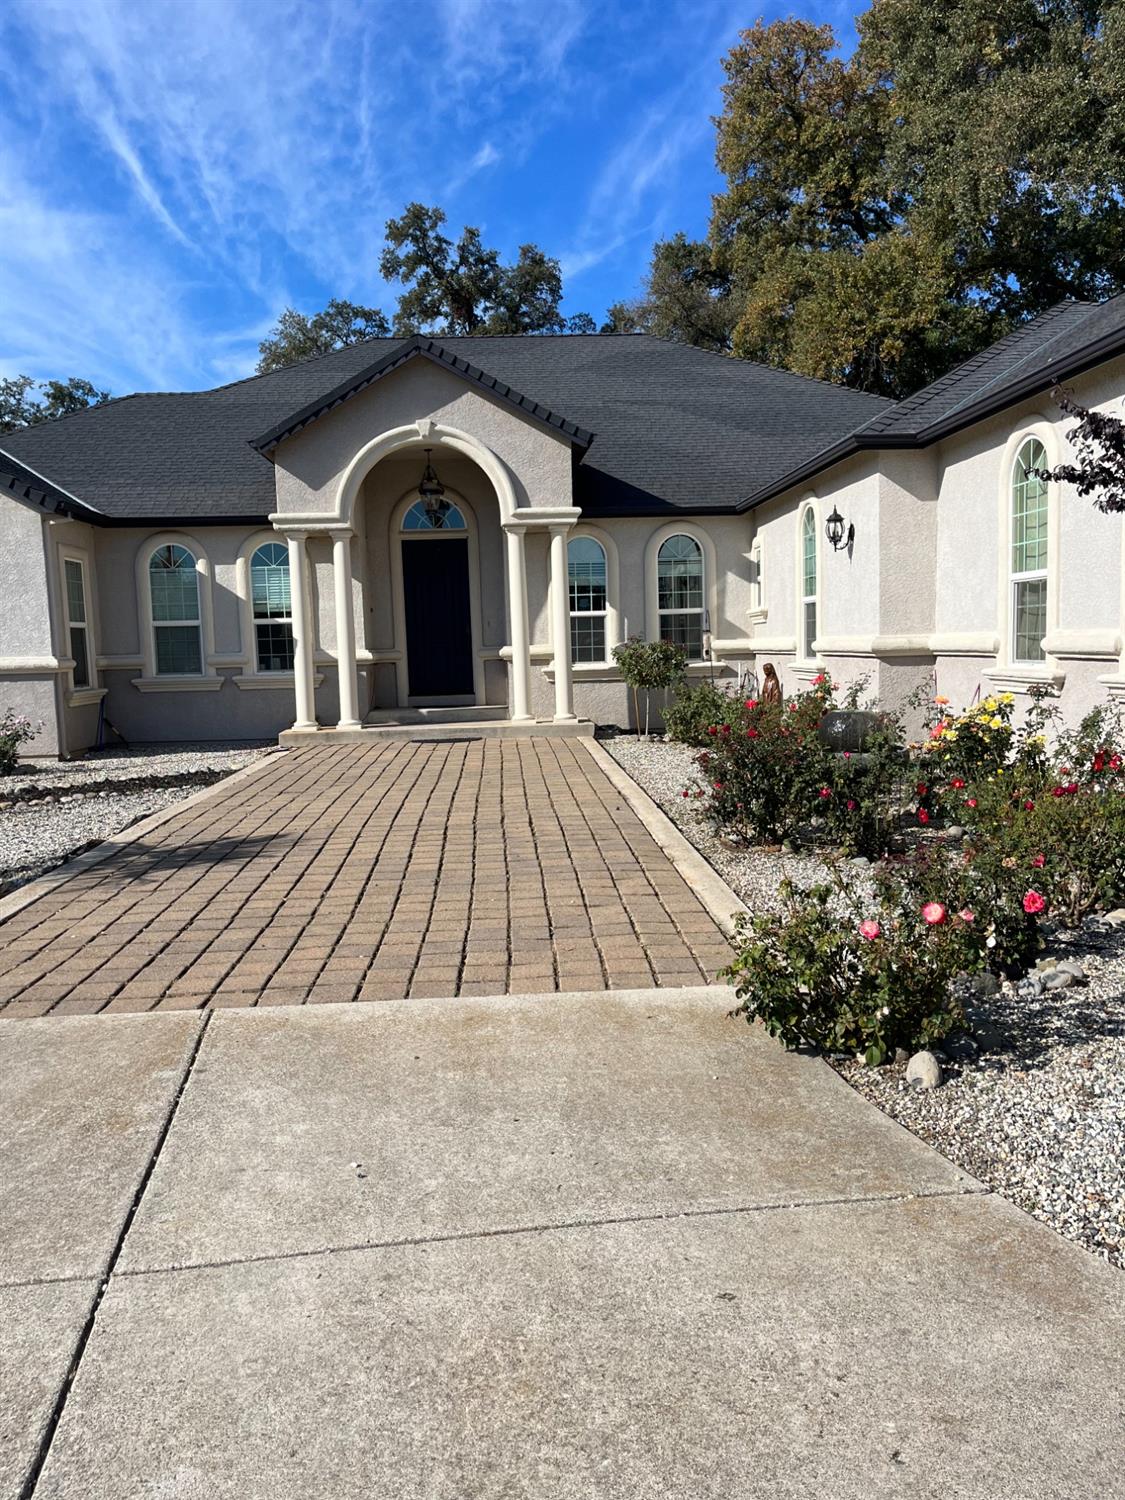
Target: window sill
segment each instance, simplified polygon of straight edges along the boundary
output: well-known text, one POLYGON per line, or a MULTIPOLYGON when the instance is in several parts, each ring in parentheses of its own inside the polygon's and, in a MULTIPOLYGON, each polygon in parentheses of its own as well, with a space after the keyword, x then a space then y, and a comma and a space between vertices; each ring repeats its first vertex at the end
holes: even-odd
POLYGON ((108 689, 89 687, 69 690, 66 695, 66 703, 68 707, 79 707, 99 703, 106 695, 108 689))
POLYGON ((1031 689, 1039 687, 1061 689, 1066 681, 1066 673, 1045 665, 1038 667, 1023 667, 1011 666, 986 669, 980 674, 996 689, 1014 693, 1027 694, 1031 689))
MULTIPOLYGON (((283 689, 290 693, 295 690, 295 678, 293 673, 244 673, 232 677, 231 681, 241 690, 260 690, 283 689)), ((324 680, 323 673, 314 673, 314 686, 319 687, 324 680)))
POLYGON ((224 680, 221 676, 168 676, 140 677, 132 680, 133 686, 142 693, 166 692, 186 692, 217 691, 222 688, 224 680))

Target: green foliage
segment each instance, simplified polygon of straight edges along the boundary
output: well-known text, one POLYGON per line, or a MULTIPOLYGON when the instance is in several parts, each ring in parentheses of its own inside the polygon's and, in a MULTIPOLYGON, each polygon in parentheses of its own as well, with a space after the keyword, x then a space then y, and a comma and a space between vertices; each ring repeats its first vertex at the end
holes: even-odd
POLYGON ((666 709, 663 716, 666 730, 671 739, 698 748, 709 744, 709 729, 726 724, 732 729, 743 720, 743 703, 737 697, 704 679, 696 685, 685 687, 677 696, 673 704, 666 709))
POLYGON ((687 665, 687 656, 683 648, 666 641, 647 642, 639 637, 635 636, 613 648, 613 658, 619 669, 623 680, 633 693, 635 722, 639 732, 640 720, 638 696, 642 690, 645 694, 644 734, 649 734, 651 699, 652 692, 658 691, 665 695, 683 679, 687 665))
POLYGON ((303 314, 292 308, 285 309, 275 326, 259 346, 258 373, 265 373, 372 338, 390 335, 390 325, 381 310, 333 298, 324 310, 311 316, 303 314))
MULTIPOLYGON (((447 219, 442 209, 411 202, 398 219, 389 220, 379 269, 385 279, 402 281, 407 289, 400 297, 393 325, 396 335, 435 331, 454 335, 562 332, 569 326, 558 309, 563 290, 559 262, 532 244, 521 245, 515 262, 503 264, 497 250, 484 247, 479 229, 466 226, 455 245, 441 230, 447 219)), ((576 331, 589 331, 587 315, 577 315, 576 331)))
POLYGON ((963 1022, 962 1009, 950 986, 953 977, 979 966, 970 925, 944 905, 937 920, 926 921, 919 906, 888 887, 875 899, 861 898, 839 880, 800 892, 788 880, 781 883, 781 915, 758 916, 742 926, 736 941, 739 954, 723 975, 734 985, 739 1002, 736 1013, 760 1022, 786 1045, 811 1044, 830 1052, 855 1053, 872 1066, 884 1062, 898 1046, 912 1048, 938 1041, 963 1022))
POLYGON ((1056 388, 1053 393, 1056 403, 1064 413, 1077 419, 1076 424, 1067 434, 1068 442, 1075 451, 1078 462, 1061 464, 1052 469, 1038 471, 1040 478, 1073 484, 1081 496, 1093 495, 1095 507, 1105 514, 1125 514, 1125 421, 1109 412, 1089 409, 1076 402, 1069 393, 1056 388))
POLYGON ((6 775, 15 769, 20 745, 33 739, 40 729, 33 725, 30 719, 11 710, 7 710, 0 719, 0 775, 6 775))
POLYGON ((1100 299, 1125 285, 1125 8, 1108 0, 948 0, 879 0, 858 17, 860 44, 851 56, 840 56, 832 27, 791 18, 746 29, 727 56, 715 159, 727 185, 714 199, 707 243, 677 237, 656 245, 640 324, 679 338, 891 396, 904 396, 999 337, 1020 321, 1067 297, 1100 299))
POLYGON ((111 399, 109 392, 97 390, 89 381, 82 379, 35 381, 29 376, 19 375, 0 380, 0 433, 11 432, 100 404, 111 399))

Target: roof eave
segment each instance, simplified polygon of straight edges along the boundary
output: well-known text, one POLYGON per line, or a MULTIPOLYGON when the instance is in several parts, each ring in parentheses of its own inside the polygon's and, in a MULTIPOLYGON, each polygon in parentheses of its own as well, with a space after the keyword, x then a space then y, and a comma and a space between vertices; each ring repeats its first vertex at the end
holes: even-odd
POLYGON ((992 396, 973 403, 929 425, 910 431, 894 433, 866 432, 862 427, 791 471, 776 482, 748 496, 737 508, 743 512, 756 508, 797 485, 814 477, 844 459, 863 451, 924 448, 929 446, 1085 371, 1125 351, 1125 328, 1114 330, 1072 356, 1054 361, 992 396))

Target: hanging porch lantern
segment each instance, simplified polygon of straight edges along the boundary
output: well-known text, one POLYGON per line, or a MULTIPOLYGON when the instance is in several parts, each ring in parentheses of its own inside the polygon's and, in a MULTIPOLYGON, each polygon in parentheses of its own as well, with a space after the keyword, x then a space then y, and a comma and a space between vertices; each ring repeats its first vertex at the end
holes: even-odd
POLYGON ((449 508, 449 503, 444 499, 445 489, 433 468, 430 458, 433 449, 425 448, 426 463, 417 491, 432 522, 439 525, 441 519, 449 508))

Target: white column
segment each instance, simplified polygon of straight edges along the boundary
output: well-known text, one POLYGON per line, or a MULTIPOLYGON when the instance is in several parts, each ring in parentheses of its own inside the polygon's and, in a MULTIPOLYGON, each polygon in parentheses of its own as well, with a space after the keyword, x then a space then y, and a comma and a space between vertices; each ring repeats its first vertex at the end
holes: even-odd
POLYGON ((351 550, 351 531, 333 532, 333 561, 339 701, 339 729, 352 729, 360 727, 357 711, 358 699, 351 550))
POLYGON ((292 630, 294 638, 294 667, 296 716, 293 728, 297 730, 315 730, 317 726, 315 712, 314 687, 313 639, 308 586, 308 572, 306 548, 307 532, 289 532, 287 536, 289 555, 292 630))
POLYGON ((569 605, 569 581, 566 537, 570 526, 550 526, 551 630, 554 644, 555 710, 554 718, 556 722, 574 720, 569 605))
POLYGON ((510 716, 513 721, 526 721, 530 719, 530 656, 524 526, 506 526, 508 601, 512 658, 512 702, 510 706, 510 716))

